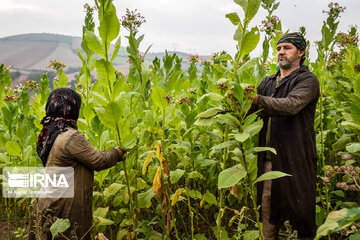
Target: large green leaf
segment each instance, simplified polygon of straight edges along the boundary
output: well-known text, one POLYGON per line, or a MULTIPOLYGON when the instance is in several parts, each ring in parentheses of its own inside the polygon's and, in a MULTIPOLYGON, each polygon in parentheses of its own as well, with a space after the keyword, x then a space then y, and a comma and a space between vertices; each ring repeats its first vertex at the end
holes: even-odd
POLYGON ((101 56, 105 57, 104 50, 101 43, 100 39, 93 33, 95 32, 87 31, 86 31, 84 35, 85 39, 86 42, 90 50, 101 56))
POLYGON ((100 25, 98 29, 99 30, 99 34, 102 40, 102 44, 106 52, 107 56, 108 52, 110 46, 110 42, 116 38, 119 34, 120 27, 120 23, 116 15, 116 10, 114 6, 111 2, 109 2, 105 12, 104 13, 100 19, 100 25))
POLYGON ((120 49, 121 45, 121 37, 119 37, 115 44, 115 47, 112 54, 111 58, 111 62, 113 62, 117 55, 120 49))
POLYGON ((255 49, 260 39, 260 32, 258 28, 259 27, 253 27, 250 32, 247 32, 241 45, 241 55, 240 59, 241 59, 247 54, 248 54, 255 49))
POLYGON ((233 36, 233 38, 235 41, 242 42, 242 40, 244 36, 243 32, 241 27, 239 26, 236 30, 233 36))
POLYGON ((212 147, 212 149, 217 150, 229 147, 236 145, 237 145, 239 144, 235 141, 231 140, 229 141, 223 142, 219 144, 212 147))
POLYGON ((202 101, 203 99, 208 98, 213 101, 221 101, 224 97, 218 94, 214 93, 209 93, 202 95, 198 100, 198 102, 202 101))
POLYGON ((193 171, 189 173, 188 172, 187 178, 192 179, 202 179, 204 178, 202 174, 197 171, 193 171))
POLYGON ((144 208, 148 205, 151 200, 155 195, 155 194, 151 187, 147 192, 144 192, 137 195, 138 201, 138 207, 140 208, 144 208))
POLYGON ((115 102, 111 102, 105 107, 104 116, 102 120, 105 125, 117 131, 116 126, 120 129, 121 120, 122 116, 122 109, 119 104, 118 104, 115 102))
POLYGON ((350 95, 351 105, 351 114, 352 118, 355 123, 360 124, 360 103, 359 105, 360 100, 360 96, 353 94, 350 95))
POLYGON ((234 0, 234 2, 241 6, 243 9, 245 16, 245 21, 249 22, 256 14, 260 6, 261 2, 261 0, 234 0))
POLYGON ((232 25, 233 23, 236 27, 241 21, 237 13, 235 12, 227 14, 224 16, 229 19, 232 23, 232 25))
POLYGON ((218 187, 221 188, 228 188, 233 186, 246 176, 247 172, 246 171, 241 165, 238 165, 224 170, 219 174, 218 179, 218 187))
POLYGON ((349 153, 353 153, 360 152, 360 143, 354 143, 350 144, 350 145, 346 147, 346 149, 349 153))
POLYGON ((244 240, 255 240, 259 238, 259 230, 246 230, 244 234, 244 240))
POLYGON ((344 150, 347 144, 351 143, 352 141, 352 135, 348 134, 345 134, 341 136, 332 146, 333 151, 337 151, 344 150))
POLYGON ((165 98, 166 93, 161 87, 157 87, 157 86, 153 88, 152 97, 152 99, 155 105, 159 107, 163 112, 165 112, 168 104, 165 98))
POLYGON ((69 219, 63 219, 59 218, 51 225, 50 230, 50 231, 52 235, 52 239, 54 239, 57 234, 65 231, 70 227, 70 223, 69 219))
POLYGON ((93 214, 95 216, 105 218, 107 215, 109 211, 109 207, 101 208, 103 207, 100 207, 96 208, 96 209, 93 214))
POLYGON ((57 87, 59 88, 62 87, 66 87, 68 82, 68 79, 66 75, 62 69, 58 72, 58 83, 57 87))
POLYGON ((213 195, 215 194, 213 194, 207 190, 205 194, 203 196, 203 200, 205 200, 208 204, 212 204, 217 205, 218 203, 216 197, 213 195))
POLYGON ((103 59, 99 60, 97 60, 96 65, 97 78, 101 85, 105 87, 110 90, 112 87, 116 79, 115 73, 115 69, 113 65, 109 62, 103 59))
POLYGON ((170 180, 172 184, 173 184, 179 181, 182 176, 184 175, 185 171, 186 170, 180 169, 176 169, 175 171, 171 171, 170 174, 170 180))
POLYGON ((240 126, 240 122, 235 116, 230 113, 225 113, 227 114, 219 114, 215 116, 216 122, 220 123, 221 124, 227 124, 233 126, 231 127, 236 127, 240 126))
POLYGON ((244 133, 245 132, 249 133, 252 137, 258 133, 262 129, 263 125, 263 120, 261 119, 251 124, 244 129, 244 133))
POLYGON ((319 239, 323 236, 326 236, 329 232, 334 231, 338 231, 343 228, 352 224, 360 219, 360 207, 355 208, 351 209, 344 208, 340 210, 330 212, 327 217, 325 223, 320 226, 317 231, 316 235, 315 240, 319 239))
POLYGON ((211 126, 217 121, 213 118, 212 117, 208 118, 198 118, 194 123, 194 125, 201 126, 211 126))
POLYGON ((16 142, 12 141, 8 141, 7 143, 6 141, 5 148, 6 150, 10 156, 16 156, 21 158, 21 149, 20 145, 16 142))
POLYGON ((240 106, 241 106, 243 102, 244 92, 243 88, 238 84, 236 83, 233 90, 234 97, 238 100, 240 106))
POLYGON ((241 132, 243 133, 238 133, 235 135, 235 139, 240 142, 243 142, 247 140, 250 136, 251 135, 247 132, 241 132))
POLYGON ((105 107, 108 103, 108 100, 100 94, 99 93, 94 91, 90 91, 89 93, 91 97, 93 97, 97 104, 105 107))
POLYGON ((238 69, 237 73, 242 73, 240 72, 245 71, 255 67, 257 65, 259 58, 253 58, 248 61, 238 69))
POLYGON ((261 3, 261 0, 246 0, 248 1, 246 15, 245 17, 247 21, 250 21, 256 14, 257 13, 261 3))
POLYGON ((349 240, 360 240, 360 233, 356 233, 351 235, 350 236, 349 240))
POLYGON ((114 220, 113 222, 112 220, 97 216, 94 216, 95 221, 99 223, 101 225, 110 225, 114 224, 114 220))
POLYGON ((262 181, 275 179, 287 176, 292 176, 292 175, 278 171, 269 171, 271 172, 267 172, 263 174, 254 181, 254 184, 258 182, 261 182, 262 181))
POLYGON ((245 15, 246 15, 248 4, 248 0, 234 0, 234 2, 242 7, 245 15))
POLYGON ((213 116, 219 113, 220 112, 224 111, 223 110, 222 108, 211 108, 201 113, 196 116, 198 118, 208 118, 213 116))
POLYGON ((125 185, 117 183, 112 183, 109 187, 104 190, 104 195, 105 197, 109 197, 115 195, 121 188, 125 187, 125 185))
POLYGON ((322 31, 321 29, 322 35, 322 44, 325 49, 325 51, 328 47, 328 46, 331 42, 333 38, 332 39, 332 35, 330 29, 326 26, 325 22, 322 27, 322 31))
POLYGON ((360 124, 358 124, 354 122, 347 121, 343 121, 342 123, 341 121, 341 125, 348 126, 352 128, 354 128, 358 130, 360 130, 360 124))
POLYGON ((246 154, 260 152, 265 151, 269 151, 275 154, 276 154, 276 150, 274 148, 266 147, 255 147, 246 151, 246 154))

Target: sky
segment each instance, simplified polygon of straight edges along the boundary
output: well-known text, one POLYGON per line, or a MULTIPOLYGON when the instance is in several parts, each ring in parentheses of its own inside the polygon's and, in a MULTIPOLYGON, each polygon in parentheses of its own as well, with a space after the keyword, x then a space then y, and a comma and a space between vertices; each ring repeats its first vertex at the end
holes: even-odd
MULTIPOLYGON (((206 55, 223 50, 233 54, 236 50, 236 43, 233 39, 235 28, 225 16, 228 12, 236 12, 243 17, 242 8, 230 0, 113 0, 117 10, 118 19, 125 14, 126 7, 132 10, 136 9, 145 17, 147 22, 143 24, 139 30, 141 34, 146 34, 141 47, 143 51, 152 43, 151 52, 160 52, 166 49, 170 51, 182 51, 194 54, 206 55)), ((91 6, 95 5, 93 1, 73 0, 63 0, 59 1, 51 0, 1 0, 0 9, 0 37, 26 33, 54 33, 75 36, 81 36, 83 23, 85 14, 83 5, 87 3, 91 6)), ((321 29, 322 23, 327 17, 321 12, 326 9, 331 0, 280 0, 280 6, 274 13, 282 22, 283 30, 297 31, 301 25, 306 27, 307 37, 313 45, 314 41, 321 39, 321 29)), ((342 6, 346 6, 346 10, 341 16, 339 27, 340 31, 347 32, 349 25, 360 24, 360 0, 339 0, 338 3, 342 6)), ((251 22, 250 26, 260 25, 266 14, 265 10, 261 9, 251 22)), ((124 36, 128 33, 123 27, 120 34, 124 36)), ((261 42, 255 51, 260 54, 261 50, 261 42)), ((126 45, 126 39, 122 36, 122 44, 126 45)))

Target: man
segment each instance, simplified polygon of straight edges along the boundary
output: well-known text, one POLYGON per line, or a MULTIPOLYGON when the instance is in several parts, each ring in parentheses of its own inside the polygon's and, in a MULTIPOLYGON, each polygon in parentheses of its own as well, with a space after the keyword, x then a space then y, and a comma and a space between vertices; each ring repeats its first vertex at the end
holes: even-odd
POLYGON ((310 72, 307 66, 304 66, 306 42, 301 33, 288 33, 281 37, 277 45, 277 59, 280 70, 276 74, 266 77, 260 84, 257 90, 258 94, 253 100, 253 105, 257 108, 263 110, 258 114, 264 119, 264 126, 260 133, 259 145, 275 148, 277 155, 268 152, 259 154, 258 159, 258 167, 259 175, 269 171, 282 171, 293 176, 266 181, 258 185, 258 202, 262 207, 263 232, 265 239, 276 239, 279 227, 283 226, 285 220, 289 220, 292 229, 298 231, 298 237, 302 239, 310 239, 314 237, 316 232, 315 215, 316 171, 317 154, 314 127, 314 118, 316 106, 319 96, 319 83, 315 75, 310 72))

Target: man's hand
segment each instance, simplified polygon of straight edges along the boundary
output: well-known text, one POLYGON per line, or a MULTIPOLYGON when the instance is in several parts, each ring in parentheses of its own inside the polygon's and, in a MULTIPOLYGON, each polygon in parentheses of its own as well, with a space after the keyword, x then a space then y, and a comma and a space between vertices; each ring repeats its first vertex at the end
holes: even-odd
POLYGON ((252 101, 252 104, 256 106, 258 105, 258 95, 254 96, 256 97, 250 96, 249 95, 249 99, 253 100, 252 101))
POLYGON ((126 153, 127 152, 119 147, 118 147, 114 149, 118 150, 117 151, 119 156, 119 161, 123 161, 125 159, 123 157, 126 153))

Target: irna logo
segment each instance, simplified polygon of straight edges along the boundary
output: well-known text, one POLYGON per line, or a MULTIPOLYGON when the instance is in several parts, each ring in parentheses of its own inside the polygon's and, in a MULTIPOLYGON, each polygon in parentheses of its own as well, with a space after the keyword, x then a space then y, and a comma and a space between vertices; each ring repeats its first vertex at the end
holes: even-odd
POLYGON ((8 173, 8 186, 11 187, 47 187, 51 186, 52 187, 69 187, 69 185, 64 174, 52 174, 52 176, 48 174, 41 174, 37 173, 33 174, 14 174, 8 173))
POLYGON ((72 198, 74 195, 74 169, 71 167, 47 167, 43 168, 39 167, 5 167, 3 170, 3 196, 7 198, 72 198))

